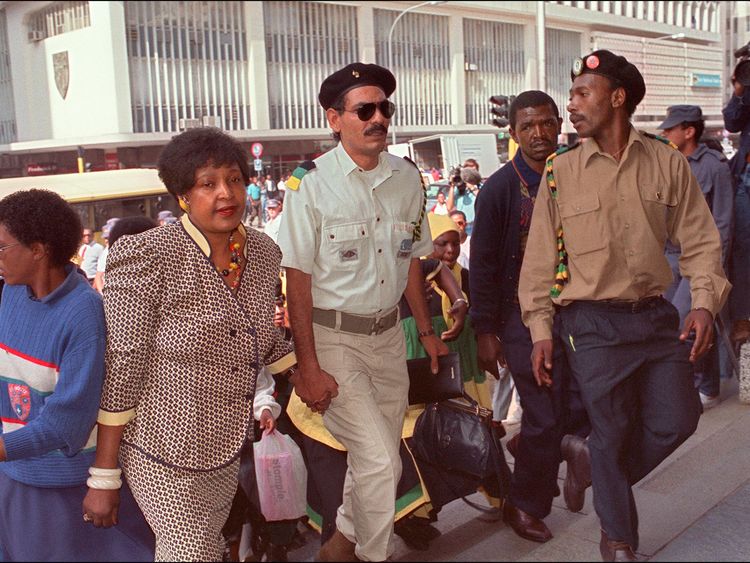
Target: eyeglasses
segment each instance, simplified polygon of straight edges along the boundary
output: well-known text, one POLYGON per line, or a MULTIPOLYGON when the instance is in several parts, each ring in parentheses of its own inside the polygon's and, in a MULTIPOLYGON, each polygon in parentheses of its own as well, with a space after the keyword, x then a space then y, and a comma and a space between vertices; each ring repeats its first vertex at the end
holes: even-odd
POLYGON ((22 243, 12 243, 6 245, 0 246, 0 255, 1 255, 8 249, 21 244, 22 243))
POLYGON ((379 109, 381 114, 387 119, 391 118, 394 115, 396 108, 395 104, 389 100, 385 100, 376 103, 374 102, 364 104, 356 109, 352 110, 343 110, 345 111, 357 114, 358 118, 362 121, 367 121, 373 117, 377 109, 379 109))

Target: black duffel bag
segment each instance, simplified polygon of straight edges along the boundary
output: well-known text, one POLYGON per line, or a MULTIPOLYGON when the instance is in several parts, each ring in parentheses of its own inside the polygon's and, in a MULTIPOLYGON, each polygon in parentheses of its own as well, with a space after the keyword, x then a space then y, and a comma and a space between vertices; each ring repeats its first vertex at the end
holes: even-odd
POLYGON ((492 411, 482 407, 466 394, 463 400, 448 400, 427 405, 416 421, 412 442, 415 456, 425 462, 449 471, 458 471, 482 479, 500 473, 498 465, 505 460, 492 427, 492 411))

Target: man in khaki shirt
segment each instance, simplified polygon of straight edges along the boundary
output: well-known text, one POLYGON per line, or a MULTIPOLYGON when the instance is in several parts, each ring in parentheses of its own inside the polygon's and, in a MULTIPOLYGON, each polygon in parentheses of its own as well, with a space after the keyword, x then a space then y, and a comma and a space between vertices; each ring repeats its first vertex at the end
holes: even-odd
POLYGON ((524 322, 532 332, 532 366, 539 385, 551 386, 552 352, 552 318, 558 306, 563 324, 562 337, 593 428, 588 442, 571 435, 563 439, 562 449, 574 478, 565 482, 582 495, 593 479, 594 505, 603 527, 600 548, 603 560, 634 560, 638 542, 637 516, 631 486, 645 476, 695 431, 701 408, 690 365, 713 345, 713 317, 722 307, 730 286, 722 269, 720 239, 707 204, 684 156, 664 141, 634 130, 629 118, 645 94, 645 84, 639 70, 622 57, 600 49, 574 62, 568 110, 575 129, 586 142, 568 151, 560 151, 550 158, 535 207, 519 285, 519 298, 524 322), (661 296, 673 279, 663 252, 667 238, 682 247, 680 270, 690 281, 692 308, 680 332, 678 311, 661 296), (696 334, 692 348, 684 342, 692 331, 696 334))

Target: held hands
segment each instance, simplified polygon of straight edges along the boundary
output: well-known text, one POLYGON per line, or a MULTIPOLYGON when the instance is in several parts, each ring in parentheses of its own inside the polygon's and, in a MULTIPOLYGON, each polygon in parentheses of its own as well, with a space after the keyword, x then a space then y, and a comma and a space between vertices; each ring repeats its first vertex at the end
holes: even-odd
POLYGON ((538 386, 551 387, 552 383, 552 365, 553 341, 549 339, 537 341, 533 345, 531 360, 533 374, 538 386))
POLYGON ((455 339, 459 336, 463 329, 468 311, 468 304, 463 298, 453 303, 452 307, 447 312, 454 321, 453 327, 443 332, 440 337, 442 341, 450 341, 455 339))
POLYGON ((439 369, 438 357, 447 355, 449 352, 447 345, 439 338, 434 333, 426 336, 420 337, 420 342, 431 359, 431 371, 434 375, 438 373, 439 369))
POLYGON ((685 341, 691 332, 695 332, 695 339, 689 357, 690 362, 695 362, 707 352, 713 345, 713 316, 708 310, 701 308, 691 310, 685 319, 683 329, 679 337, 681 341, 685 341))
POLYGON ((118 524, 118 512, 120 501, 120 496, 119 489, 110 490, 94 489, 89 488, 82 505, 83 515, 84 521, 92 523, 97 528, 101 527, 108 528, 118 524))
POLYGON ((261 429, 266 430, 270 433, 274 431, 276 427, 276 421, 271 411, 266 408, 261 413, 259 423, 261 429))
POLYGON ((498 363, 503 367, 507 367, 502 344, 495 334, 486 333, 484 334, 479 334, 477 338, 478 342, 477 359, 480 369, 491 373, 497 379, 499 379, 498 363))
POLYGON ((315 368, 308 367, 303 369, 301 366, 290 378, 290 382, 293 384, 295 391, 301 400, 314 412, 322 414, 327 410, 330 405, 331 400, 338 395, 338 385, 333 377, 319 367, 315 368))

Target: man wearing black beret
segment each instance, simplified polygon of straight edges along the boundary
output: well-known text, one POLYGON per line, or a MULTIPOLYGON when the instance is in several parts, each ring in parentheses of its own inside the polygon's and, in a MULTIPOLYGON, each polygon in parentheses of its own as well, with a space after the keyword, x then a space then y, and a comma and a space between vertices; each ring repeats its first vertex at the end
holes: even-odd
POLYGON ((562 320, 561 334, 573 374, 577 381, 592 428, 589 440, 566 434, 561 446, 571 476, 565 480, 565 499, 585 498, 585 489, 593 482, 594 505, 602 527, 600 550, 603 561, 633 561, 638 547, 638 519, 631 487, 651 471, 695 431, 702 407, 692 379, 692 364, 712 346, 714 316, 720 311, 730 288, 722 267, 720 237, 705 200, 685 157, 666 140, 634 130, 629 120, 646 91, 640 71, 623 57, 602 49, 574 61, 568 109, 572 124, 584 142, 574 149, 560 149, 549 158, 536 202, 519 283, 519 299, 525 324, 529 327, 533 340, 532 365, 538 385, 552 385, 552 319, 557 308, 562 320), (691 308, 680 331, 678 312, 662 295, 672 281, 672 271, 663 253, 667 238, 682 247, 681 274, 690 281, 691 308), (691 332, 695 334, 692 346, 685 342, 691 332))
POLYGON ((425 300, 419 257, 432 252, 432 242, 424 210, 425 200, 419 173, 415 165, 385 152, 388 128, 396 106, 388 99, 397 85, 390 71, 375 64, 353 63, 330 75, 320 87, 319 98, 338 146, 313 161, 300 164, 288 182, 278 243, 283 252, 282 266, 286 268, 288 309, 300 370, 291 378, 298 398, 315 412, 324 413, 323 424, 330 435, 348 451, 343 503, 338 510, 335 532, 318 553, 319 561, 384 561, 391 554, 397 484, 401 474, 399 447, 409 388, 404 334, 398 319, 398 302, 404 293, 414 314, 420 341, 432 361, 432 371, 437 373, 437 357, 448 353, 448 348, 434 333, 425 300))

